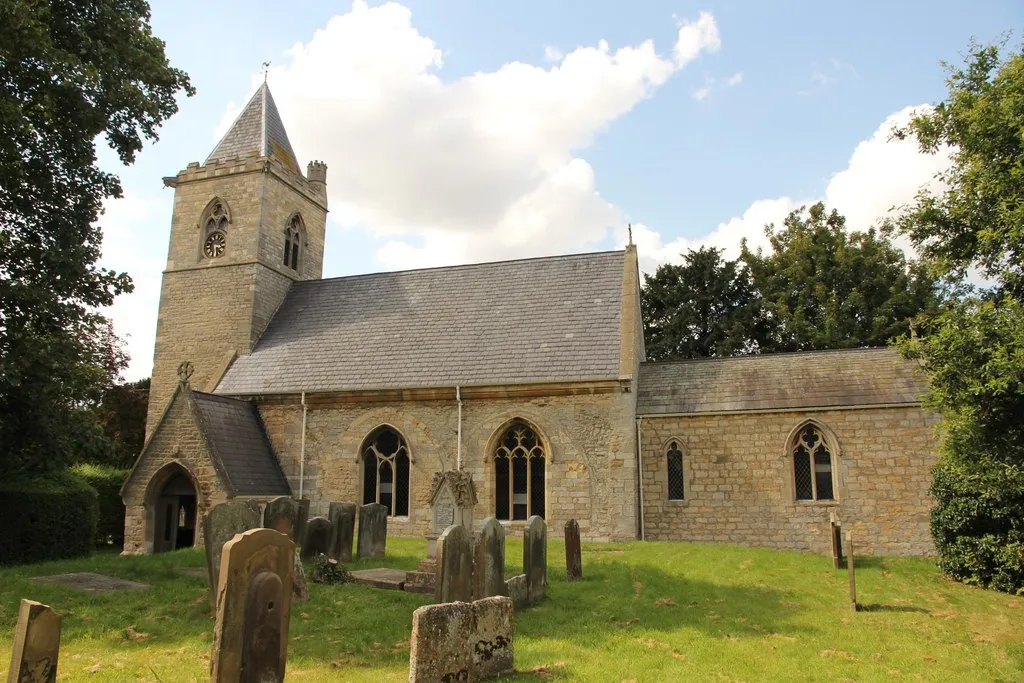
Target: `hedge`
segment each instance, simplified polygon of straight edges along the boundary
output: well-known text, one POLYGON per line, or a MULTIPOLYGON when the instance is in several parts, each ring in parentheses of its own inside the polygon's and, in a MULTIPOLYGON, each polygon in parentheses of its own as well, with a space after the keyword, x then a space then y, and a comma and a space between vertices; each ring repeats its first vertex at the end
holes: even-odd
POLYGON ((41 476, 15 476, 0 482, 0 564, 20 564, 88 555, 92 550, 98 517, 98 494, 83 478, 70 472, 60 472, 41 476))
POLYGON ((86 480, 98 493, 99 515, 95 539, 95 546, 104 548, 109 547, 122 548, 124 541, 125 508, 120 495, 120 490, 130 470, 101 465, 81 464, 73 467, 72 472, 86 480))

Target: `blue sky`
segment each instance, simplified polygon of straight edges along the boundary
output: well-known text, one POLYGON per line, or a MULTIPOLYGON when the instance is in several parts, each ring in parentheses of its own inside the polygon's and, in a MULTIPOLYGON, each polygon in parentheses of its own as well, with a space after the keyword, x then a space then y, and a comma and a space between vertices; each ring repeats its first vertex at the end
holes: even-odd
POLYGON ((1024 7, 1018 0, 963 2, 639 2, 544 2, 490 3, 450 0, 361 3, 161 0, 153 3, 153 29, 165 41, 171 63, 187 71, 198 91, 127 170, 101 149, 101 161, 122 178, 126 198, 110 203, 106 217, 104 263, 132 274, 138 290, 121 298, 110 312, 120 333, 128 337, 132 378, 149 374, 173 190, 161 188, 161 179, 206 156, 260 79, 261 62, 271 60, 269 81, 301 164, 315 157, 327 161, 330 204, 325 276, 619 247, 632 221, 643 267, 648 271, 693 245, 714 244, 732 253, 742 236, 757 242, 763 225, 805 202, 824 199, 847 214, 852 228, 869 227, 893 205, 906 201, 946 162, 886 140, 886 130, 915 107, 938 101, 946 91, 939 60, 959 61, 972 36, 985 43, 1024 25, 1024 7))

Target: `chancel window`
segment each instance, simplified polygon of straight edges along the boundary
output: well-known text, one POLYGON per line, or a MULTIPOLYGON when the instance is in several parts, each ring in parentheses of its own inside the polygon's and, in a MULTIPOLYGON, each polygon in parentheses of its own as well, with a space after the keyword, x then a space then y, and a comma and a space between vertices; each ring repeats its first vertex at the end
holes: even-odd
POLYGON ((666 455, 667 476, 668 488, 668 500, 684 500, 685 494, 683 463, 683 454, 676 441, 672 441, 669 445, 666 455))
POLYGON ((369 436, 363 446, 363 504, 379 503, 388 508, 390 516, 407 516, 409 512, 409 477, 410 463, 407 445, 401 435, 389 427, 381 427, 369 436))
POLYGON ((285 243, 283 255, 283 264, 288 267, 294 270, 298 270, 298 266, 302 229, 302 218, 296 213, 289 221, 285 231, 285 243))
POLYGON ((516 421, 509 426, 500 439, 494 456, 496 481, 495 496, 495 516, 500 520, 525 520, 534 515, 545 517, 545 455, 543 446, 536 432, 524 422, 516 421))
POLYGON ((821 430, 811 423, 797 431, 792 450, 795 491, 795 499, 803 501, 834 500, 833 455, 821 430))

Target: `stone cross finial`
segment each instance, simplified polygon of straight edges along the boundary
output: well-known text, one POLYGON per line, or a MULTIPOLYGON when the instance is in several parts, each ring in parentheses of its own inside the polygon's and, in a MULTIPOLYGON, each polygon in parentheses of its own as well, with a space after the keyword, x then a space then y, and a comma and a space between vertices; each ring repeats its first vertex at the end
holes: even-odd
POLYGON ((627 224, 628 236, 628 245, 631 246, 633 245, 632 227, 631 224, 627 224))
POLYGON ((178 366, 177 373, 182 384, 188 384, 190 379, 194 372, 194 365, 189 361, 184 361, 178 366))
POLYGON ((264 78, 264 83, 268 82, 267 81, 269 68, 271 61, 266 61, 262 63, 264 78))

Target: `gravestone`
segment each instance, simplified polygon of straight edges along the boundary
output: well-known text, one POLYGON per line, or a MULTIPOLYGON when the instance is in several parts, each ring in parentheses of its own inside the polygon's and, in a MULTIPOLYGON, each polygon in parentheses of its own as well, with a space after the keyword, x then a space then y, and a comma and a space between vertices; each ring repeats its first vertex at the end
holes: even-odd
POLYGON ((248 501, 231 501, 214 505, 205 515, 203 521, 203 532, 207 563, 207 571, 211 601, 211 605, 215 611, 222 550, 223 545, 238 534, 260 526, 259 504, 252 500, 248 501))
POLYGON ((505 594, 512 602, 515 609, 521 609, 529 605, 529 595, 527 587, 527 581, 525 573, 510 578, 505 581, 505 594))
POLYGON ((564 526, 564 531, 566 562, 566 571, 567 581, 573 581, 582 578, 582 565, 581 546, 579 526, 575 519, 569 519, 564 526))
POLYGON ((505 561, 505 538, 504 529, 494 516, 486 518, 481 529, 475 536, 474 541, 473 598, 477 600, 488 597, 505 595, 504 565, 505 561))
POLYGON ((834 513, 830 513, 830 517, 829 528, 833 566, 834 569, 841 569, 843 562, 842 533, 841 524, 834 518, 834 513))
POLYGON ((360 510, 357 557, 364 558, 384 557, 386 548, 388 507, 378 503, 371 503, 362 506, 360 510))
POLYGON ((514 651, 513 644, 514 632, 513 601, 507 597, 495 596, 473 602, 474 622, 474 634, 472 642, 470 681, 510 674, 514 672, 514 651))
POLYGON ((294 553, 292 588, 292 599, 296 602, 300 602, 305 601, 308 597, 308 589, 304 570, 298 553, 294 553))
POLYGON ((474 629, 473 608, 471 604, 463 602, 422 606, 413 612, 412 633, 410 639, 410 662, 409 683, 468 682, 472 661, 470 644, 474 629))
POLYGON ((256 682, 283 681, 286 664, 295 546, 288 536, 275 530, 262 528, 250 530, 236 536, 224 545, 217 613, 211 662, 211 680, 256 682))
POLYGON ((300 543, 303 539, 306 522, 308 518, 310 501, 306 499, 297 499, 286 496, 280 496, 269 501, 264 509, 263 522, 263 527, 272 529, 287 534, 294 543, 300 543))
POLYGON ((545 521, 539 516, 534 515, 529 518, 524 529, 524 545, 523 566, 527 584, 528 600, 530 604, 535 604, 544 598, 547 584, 547 529, 545 521))
POLYGON ((447 528, 438 540, 438 550, 437 573, 435 581, 435 602, 442 603, 459 601, 468 603, 472 598, 473 544, 472 534, 462 525, 455 525, 447 528))
POLYGON ((331 541, 328 552, 329 557, 341 563, 348 563, 352 561, 353 545, 357 507, 355 503, 343 502, 331 502, 329 508, 329 518, 332 528, 331 541))
POLYGON ((449 526, 460 525, 468 529, 472 528, 472 510, 477 501, 471 475, 463 470, 451 470, 434 474, 432 479, 429 503, 431 511, 431 532, 427 535, 428 545, 427 552, 428 558, 436 557, 436 540, 449 526))
POLYGON ((61 619, 49 606, 30 600, 22 599, 20 605, 14 636, 12 652, 9 668, 8 683, 52 683, 56 681, 61 629, 61 619))
POLYGON ((330 540, 333 535, 330 521, 325 517, 318 516, 308 520, 301 549, 301 559, 308 560, 319 554, 327 554, 330 544, 330 540))

